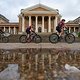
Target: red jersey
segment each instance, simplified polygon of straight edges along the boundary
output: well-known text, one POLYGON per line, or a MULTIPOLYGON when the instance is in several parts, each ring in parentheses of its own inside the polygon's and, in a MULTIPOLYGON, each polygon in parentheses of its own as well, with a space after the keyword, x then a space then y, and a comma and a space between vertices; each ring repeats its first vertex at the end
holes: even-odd
POLYGON ((58 25, 59 27, 64 28, 64 22, 62 21, 60 21, 58 25))

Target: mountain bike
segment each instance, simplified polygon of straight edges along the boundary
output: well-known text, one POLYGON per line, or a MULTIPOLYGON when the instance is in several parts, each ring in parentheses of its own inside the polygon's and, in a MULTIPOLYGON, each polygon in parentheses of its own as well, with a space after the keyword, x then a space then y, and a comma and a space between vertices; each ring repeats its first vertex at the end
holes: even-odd
POLYGON ((49 37, 49 41, 52 43, 56 43, 62 40, 63 39, 66 41, 64 42, 71 43, 75 42, 75 37, 71 32, 70 34, 68 29, 67 29, 65 30, 64 31, 64 36, 62 37, 58 37, 60 36, 56 33, 52 33, 49 37))
POLYGON ((27 35, 22 35, 19 37, 19 41, 22 43, 27 43, 25 42, 29 43, 33 41, 33 42, 38 43, 42 42, 42 38, 37 34, 33 31, 32 30, 30 36, 29 34, 29 39, 27 35))

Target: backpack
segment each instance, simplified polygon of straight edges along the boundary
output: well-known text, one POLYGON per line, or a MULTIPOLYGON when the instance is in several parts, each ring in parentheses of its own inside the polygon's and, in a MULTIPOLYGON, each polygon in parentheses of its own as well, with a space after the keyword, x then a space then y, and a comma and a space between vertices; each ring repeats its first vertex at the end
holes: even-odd
POLYGON ((56 30, 59 30, 61 28, 58 24, 58 26, 56 26, 56 30))

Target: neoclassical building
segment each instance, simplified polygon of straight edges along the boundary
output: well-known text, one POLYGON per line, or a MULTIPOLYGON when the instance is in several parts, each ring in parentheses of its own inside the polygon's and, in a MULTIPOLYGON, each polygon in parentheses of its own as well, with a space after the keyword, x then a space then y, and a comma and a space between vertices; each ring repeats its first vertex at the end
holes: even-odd
POLYGON ((80 32, 80 17, 77 18, 71 21, 69 21, 65 24, 69 27, 69 32, 71 33, 75 32, 76 33, 80 32))
MULTIPOLYGON (((56 32, 56 27, 61 18, 61 14, 60 16, 58 9, 54 9, 49 7, 42 4, 39 4, 32 6, 25 9, 21 9, 19 16, 18 14, 19 22, 9 22, 9 20, 7 18, 0 14, 0 27, 3 31, 8 32, 12 34, 19 34, 25 32, 27 27, 31 25, 34 29, 35 31, 36 32, 41 33, 45 33, 56 32)), ((76 32, 76 33, 80 31, 79 29, 80 27, 80 17, 76 18, 75 20, 69 21, 65 24, 69 27, 69 32, 76 32)))
POLYGON ((21 9, 21 13, 19 15, 19 29, 21 32, 25 32, 27 26, 31 26, 30 25, 34 28, 35 32, 42 32, 40 33, 44 32, 46 33, 47 32, 55 32, 56 30, 57 23, 60 21, 61 15, 59 13, 58 9, 53 9, 49 7, 42 4, 38 4, 36 5, 25 9, 21 9))
POLYGON ((19 23, 15 22, 9 22, 9 20, 4 16, 0 14, 0 29, 1 29, 5 32, 7 32, 11 34, 18 34, 19 30, 19 23))

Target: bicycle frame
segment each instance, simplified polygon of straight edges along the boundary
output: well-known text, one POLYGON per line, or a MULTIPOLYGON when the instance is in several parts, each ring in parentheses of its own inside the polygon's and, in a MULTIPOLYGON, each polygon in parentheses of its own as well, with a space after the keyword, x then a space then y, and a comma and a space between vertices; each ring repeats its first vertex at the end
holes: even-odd
POLYGON ((32 32, 29 37, 31 40, 31 41, 34 40, 34 39, 37 34, 33 31, 32 32))
POLYGON ((67 34, 65 35, 69 34, 69 30, 67 28, 65 31, 64 29, 64 34, 67 34))

